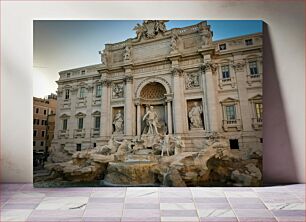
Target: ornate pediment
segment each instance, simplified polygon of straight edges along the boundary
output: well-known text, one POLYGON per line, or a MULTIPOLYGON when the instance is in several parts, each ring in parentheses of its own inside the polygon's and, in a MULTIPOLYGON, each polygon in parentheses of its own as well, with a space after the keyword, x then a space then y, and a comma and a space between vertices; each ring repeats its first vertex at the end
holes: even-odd
POLYGON ((169 21, 167 20, 144 20, 143 24, 141 26, 139 23, 132 29, 136 31, 137 39, 137 40, 146 39, 152 39, 159 35, 160 34, 164 34, 164 33, 166 30, 165 22, 169 21))

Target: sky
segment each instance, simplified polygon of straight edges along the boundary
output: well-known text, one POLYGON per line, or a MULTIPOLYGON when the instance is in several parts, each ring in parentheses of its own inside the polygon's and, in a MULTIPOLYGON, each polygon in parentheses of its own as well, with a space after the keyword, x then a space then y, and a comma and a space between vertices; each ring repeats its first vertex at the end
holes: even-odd
MULTIPOLYGON (((33 23, 33 63, 34 83, 33 96, 42 98, 50 94, 56 92, 57 86, 55 81, 59 79, 58 72, 63 70, 101 63, 100 62, 100 56, 98 52, 104 49, 104 44, 109 43, 116 43, 127 39, 136 37, 136 33, 133 29, 137 23, 143 24, 141 20, 35 20, 33 23)), ((254 33, 262 31, 262 22, 258 20, 209 20, 206 22, 210 25, 213 32, 213 41, 217 40, 254 33)), ((165 24, 167 29, 178 28, 197 24, 201 20, 171 20, 165 24)))

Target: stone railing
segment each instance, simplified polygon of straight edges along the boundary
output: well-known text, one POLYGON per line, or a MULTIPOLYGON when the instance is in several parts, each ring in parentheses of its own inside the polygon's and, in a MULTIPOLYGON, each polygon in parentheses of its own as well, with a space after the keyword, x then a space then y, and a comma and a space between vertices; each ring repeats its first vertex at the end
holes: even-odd
POLYGON ((74 132, 74 138, 78 138, 79 137, 84 138, 85 136, 85 129, 75 129, 74 132))
POLYGON ((235 86, 235 77, 230 77, 228 78, 220 78, 219 81, 219 85, 221 89, 225 86, 228 85, 230 85, 233 89, 235 86))
POLYGON ((223 120, 223 127, 224 131, 229 131, 230 129, 239 130, 237 131, 241 130, 242 126, 241 128, 241 120, 239 119, 234 119, 232 120, 223 120))
POLYGON ((99 137, 100 135, 100 128, 92 128, 91 131, 91 137, 99 137))
POLYGON ((257 82, 262 83, 262 74, 249 74, 251 75, 247 75, 247 83, 250 85, 252 85, 252 83, 257 82))
POLYGON ((69 138, 69 130, 59 130, 58 134, 58 138, 62 139, 63 138, 67 138, 65 139, 69 138))
POLYGON ((262 128, 263 124, 263 119, 261 118, 252 118, 252 125, 255 130, 258 130, 262 128))

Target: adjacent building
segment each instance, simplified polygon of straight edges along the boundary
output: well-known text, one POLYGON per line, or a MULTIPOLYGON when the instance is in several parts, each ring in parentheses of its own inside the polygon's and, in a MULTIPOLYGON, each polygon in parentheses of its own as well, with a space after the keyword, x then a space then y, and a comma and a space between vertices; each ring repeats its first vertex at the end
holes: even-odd
MULTIPOLYGON (((141 138, 150 124, 145 119, 145 115, 151 107, 157 115, 155 122, 159 132, 179 136, 185 141, 186 146, 185 151, 197 151, 204 148, 206 139, 214 133, 218 133, 227 139, 232 149, 244 149, 261 148, 263 111, 262 100, 262 33, 257 33, 216 41, 212 40, 213 32, 205 20, 192 26, 167 30, 164 21, 147 20, 134 28, 137 36, 118 43, 104 45, 105 49, 101 53, 101 64, 67 70, 59 72, 57 106, 53 146, 57 149, 64 149, 70 153, 99 145, 106 144, 110 138, 125 139, 141 138)), ((41 134, 45 129, 33 128, 36 133, 38 145, 43 145, 41 134)), ((38 112, 44 117, 43 104, 35 109, 42 108, 38 112)))
POLYGON ((54 136, 55 120, 56 111, 57 105, 57 96, 54 94, 46 96, 48 97, 43 99, 34 97, 33 100, 33 151, 36 152, 43 152, 43 153, 47 152, 50 146, 51 146, 51 142, 54 136))

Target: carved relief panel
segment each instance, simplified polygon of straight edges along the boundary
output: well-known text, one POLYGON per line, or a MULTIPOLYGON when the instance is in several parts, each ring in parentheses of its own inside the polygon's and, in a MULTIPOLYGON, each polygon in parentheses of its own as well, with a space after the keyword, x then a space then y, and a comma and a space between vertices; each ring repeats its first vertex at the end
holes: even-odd
POLYGON ((200 88, 200 77, 199 72, 193 72, 191 73, 187 73, 185 77, 185 88, 188 89, 195 89, 200 88))
POLYGON ((112 98, 114 99, 123 98, 124 96, 124 83, 122 82, 116 82, 118 83, 113 83, 112 88, 112 98))

